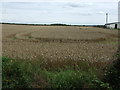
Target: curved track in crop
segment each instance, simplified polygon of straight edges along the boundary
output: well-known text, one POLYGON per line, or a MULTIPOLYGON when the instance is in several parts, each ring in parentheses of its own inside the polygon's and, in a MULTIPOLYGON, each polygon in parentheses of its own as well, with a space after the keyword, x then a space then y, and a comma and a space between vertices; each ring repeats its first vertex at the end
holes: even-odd
POLYGON ((34 30, 21 32, 19 33, 11 34, 7 36, 6 37, 6 38, 11 39, 23 40, 28 41, 34 41, 49 42, 58 42, 62 43, 62 42, 66 43, 70 43, 75 42, 77 43, 82 41, 87 42, 85 41, 90 42, 99 42, 108 40, 112 38, 116 38, 118 37, 117 35, 113 33, 111 34, 112 33, 108 33, 98 30, 100 31, 96 31, 87 29, 88 30, 84 29, 80 30, 81 29, 76 28, 76 30, 72 29, 74 30, 65 30, 62 28, 61 30, 57 30, 53 29, 52 31, 51 29, 49 30, 50 29, 45 30, 47 29, 43 30, 45 29, 39 30, 34 30))
POLYGON ((51 62, 55 60, 59 60, 57 61, 64 60, 79 60, 98 61, 111 61, 111 59, 115 52, 117 51, 118 47, 118 31, 116 30, 112 30, 100 28, 90 27, 85 27, 65 26, 37 26, 17 25, 3 25, 2 39, 3 45, 3 56, 6 56, 14 58, 19 58, 27 60, 37 60, 41 57, 45 58, 45 60, 51 60, 51 62))

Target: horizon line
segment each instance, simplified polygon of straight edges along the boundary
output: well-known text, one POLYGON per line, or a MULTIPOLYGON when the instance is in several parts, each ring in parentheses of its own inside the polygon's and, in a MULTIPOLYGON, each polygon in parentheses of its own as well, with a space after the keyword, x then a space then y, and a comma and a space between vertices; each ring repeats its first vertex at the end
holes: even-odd
POLYGON ((27 25, 50 25, 55 24, 68 25, 83 25, 81 26, 86 25, 87 26, 88 25, 95 26, 99 25, 102 26, 100 25, 104 26, 106 24, 73 24, 61 23, 27 23, 15 22, 0 22, 0 24, 20 24, 24 25, 22 24, 27 25))

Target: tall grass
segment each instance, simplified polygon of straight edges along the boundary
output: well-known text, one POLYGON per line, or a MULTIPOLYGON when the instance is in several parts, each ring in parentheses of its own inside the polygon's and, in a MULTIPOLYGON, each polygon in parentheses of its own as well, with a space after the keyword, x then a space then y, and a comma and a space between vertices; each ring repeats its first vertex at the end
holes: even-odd
POLYGON ((120 89, 120 51, 118 51, 115 57, 116 57, 116 59, 113 63, 113 64, 108 67, 105 74, 105 82, 109 83, 111 87, 115 90, 116 90, 120 89))
POLYGON ((109 84, 107 83, 102 82, 102 81, 99 77, 99 73, 96 68, 95 68, 91 66, 87 62, 83 61, 77 62, 74 63, 74 62, 70 64, 70 63, 68 64, 61 61, 62 62, 57 62, 57 61, 53 63, 53 65, 53 67, 51 62, 49 62, 46 61, 42 58, 41 58, 38 60, 33 61, 25 60, 21 60, 19 59, 17 60, 5 57, 2 57, 3 65, 2 64, 3 72, 2 74, 3 78, 2 84, 3 82, 3 88, 109 88, 109 84), (56 65, 54 64, 56 63, 56 65), (58 64, 58 68, 57 66, 58 64), (62 65, 63 64, 65 65, 62 65), (54 66, 55 65, 55 68, 54 66))
POLYGON ((20 88, 24 87, 28 88, 31 86, 29 86, 31 81, 32 81, 31 77, 32 79, 32 68, 30 67, 29 66, 26 62, 16 61, 12 59, 4 57, 2 59, 3 63, 2 64, 2 71, 3 69, 2 76, 3 80, 2 85, 3 83, 3 88, 12 88, 17 87, 15 88, 20 88))

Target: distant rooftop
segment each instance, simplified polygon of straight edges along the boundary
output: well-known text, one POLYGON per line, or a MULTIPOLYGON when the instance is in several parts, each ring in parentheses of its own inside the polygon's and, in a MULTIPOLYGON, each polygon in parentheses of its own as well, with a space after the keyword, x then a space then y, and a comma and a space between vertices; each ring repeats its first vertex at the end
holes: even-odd
POLYGON ((114 23, 108 23, 104 25, 116 24, 120 23, 120 22, 112 22, 114 23))

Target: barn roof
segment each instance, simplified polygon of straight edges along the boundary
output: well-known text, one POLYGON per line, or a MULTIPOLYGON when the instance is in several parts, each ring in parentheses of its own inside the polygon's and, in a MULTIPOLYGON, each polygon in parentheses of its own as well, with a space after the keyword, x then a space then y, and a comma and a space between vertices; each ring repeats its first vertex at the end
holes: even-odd
POLYGON ((112 22, 114 23, 108 23, 104 25, 116 24, 120 24, 120 22, 112 22))

